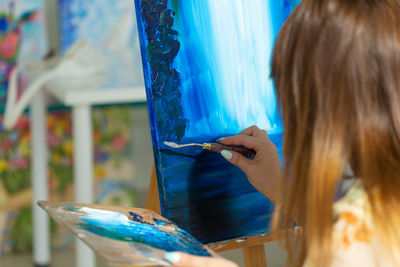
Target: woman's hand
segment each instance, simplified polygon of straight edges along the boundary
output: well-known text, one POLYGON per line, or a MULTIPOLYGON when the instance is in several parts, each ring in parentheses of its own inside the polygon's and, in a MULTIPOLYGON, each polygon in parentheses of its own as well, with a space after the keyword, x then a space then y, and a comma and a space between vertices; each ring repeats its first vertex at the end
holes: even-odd
POLYGON ((266 132, 255 126, 252 126, 239 133, 238 135, 224 138, 219 140, 220 143, 227 145, 241 145, 256 151, 256 155, 254 160, 250 160, 238 153, 224 150, 221 153, 227 160, 244 171, 250 182, 256 189, 262 193, 272 202, 276 204, 278 191, 282 176, 282 171, 278 154, 276 147, 270 140, 266 132))
POLYGON ((169 253, 166 253, 165 258, 168 262, 170 262, 173 266, 182 267, 239 267, 234 263, 232 262, 222 258, 212 257, 202 257, 190 255, 184 253, 178 252, 173 252, 169 253))

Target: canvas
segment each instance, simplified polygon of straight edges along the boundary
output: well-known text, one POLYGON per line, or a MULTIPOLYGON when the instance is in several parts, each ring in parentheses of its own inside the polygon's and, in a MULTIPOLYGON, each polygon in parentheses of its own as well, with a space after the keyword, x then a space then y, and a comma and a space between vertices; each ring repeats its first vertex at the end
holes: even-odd
POLYGON ((274 40, 282 24, 299 1, 279 0, 270 1, 260 0, 218 0, 135 0, 153 142, 161 204, 162 214, 190 233, 204 243, 209 243, 266 233, 274 206, 264 196, 253 188, 242 171, 231 165, 218 154, 196 148, 174 149, 165 146, 163 142, 174 142, 180 144, 196 142, 210 142, 225 136, 233 135, 254 124, 266 130, 281 154, 283 128, 278 109, 273 83, 269 77, 271 56, 274 40))
POLYGON ((45 55, 47 51, 47 42, 44 16, 43 12, 44 0, 0 0, 0 110, 2 110, 6 97, 6 93, 8 86, 9 77, 16 64, 24 64, 41 60, 45 55))
POLYGON ((84 39, 103 53, 107 61, 107 68, 108 78, 103 87, 110 88, 121 87, 125 87, 143 84, 143 78, 136 22, 134 15, 135 11, 131 0, 120 0, 116 1, 104 0, 59 0, 60 36, 60 45, 63 53, 77 41, 84 39))

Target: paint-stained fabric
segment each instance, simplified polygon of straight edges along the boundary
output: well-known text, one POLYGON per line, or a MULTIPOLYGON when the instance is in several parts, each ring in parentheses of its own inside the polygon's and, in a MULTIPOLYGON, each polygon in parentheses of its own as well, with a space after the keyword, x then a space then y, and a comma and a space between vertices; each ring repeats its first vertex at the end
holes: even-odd
POLYGON ((333 248, 335 251, 332 267, 345 267, 352 266, 375 267, 392 267, 397 266, 379 238, 376 232, 372 218, 371 207, 366 193, 361 182, 357 181, 340 200, 334 204, 334 211, 335 221, 333 233, 333 248))

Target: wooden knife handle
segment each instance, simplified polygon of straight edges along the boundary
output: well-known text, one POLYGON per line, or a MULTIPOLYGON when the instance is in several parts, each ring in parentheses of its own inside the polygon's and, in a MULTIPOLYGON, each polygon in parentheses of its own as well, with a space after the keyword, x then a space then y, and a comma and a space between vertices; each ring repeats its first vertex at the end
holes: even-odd
POLYGON ((210 151, 217 152, 215 153, 219 153, 223 150, 228 150, 236 152, 241 154, 247 158, 250 159, 254 159, 255 155, 256 155, 256 151, 252 149, 247 148, 243 146, 229 145, 225 145, 217 143, 211 143, 211 147, 210 151))

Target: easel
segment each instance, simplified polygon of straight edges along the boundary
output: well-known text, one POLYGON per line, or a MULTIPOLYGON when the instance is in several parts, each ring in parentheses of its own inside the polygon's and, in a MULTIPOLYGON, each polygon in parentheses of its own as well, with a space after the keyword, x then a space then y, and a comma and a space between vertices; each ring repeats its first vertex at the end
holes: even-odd
MULTIPOLYGON (((217 252, 221 252, 226 251, 237 249, 243 249, 245 265, 247 267, 267 267, 267 263, 265 254, 264 245, 265 243, 273 241, 273 237, 266 235, 262 236, 249 237, 241 242, 234 241, 230 241, 218 243, 209 244, 208 246, 213 250, 217 252)), ((159 198, 159 193, 157 183, 157 179, 155 167, 153 167, 147 201, 147 208, 160 214, 161 214, 161 208, 159 198)))

